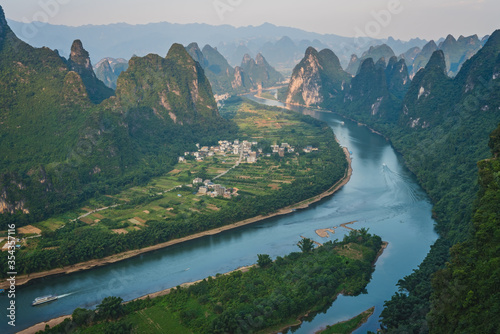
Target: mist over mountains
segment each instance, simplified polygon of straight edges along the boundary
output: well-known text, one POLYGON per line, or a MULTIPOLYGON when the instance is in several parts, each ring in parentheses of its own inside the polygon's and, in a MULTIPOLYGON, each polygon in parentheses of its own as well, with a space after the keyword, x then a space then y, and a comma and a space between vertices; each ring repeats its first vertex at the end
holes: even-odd
POLYGON ((208 44, 217 47, 233 67, 239 65, 245 53, 254 58, 260 51, 273 67, 292 69, 295 64, 299 62, 308 46, 312 46, 322 49, 328 47, 337 54, 343 66, 347 66, 352 54, 361 54, 371 46, 379 45, 385 43, 393 49, 396 54, 402 53, 413 47, 422 47, 428 42, 420 39, 413 39, 407 42, 393 39, 380 39, 343 37, 335 34, 320 34, 289 27, 282 27, 267 23, 261 25, 236 28, 228 25, 214 26, 206 24, 175 24, 166 22, 141 25, 133 25, 122 23, 106 25, 90 25, 75 27, 59 25, 25 23, 9 20, 9 24, 20 39, 36 47, 46 46, 60 51, 61 55, 68 57, 67 46, 77 39, 82 40, 91 55, 93 64, 106 57, 130 59, 133 55, 142 56, 151 53, 165 55, 172 43, 188 44, 195 41, 200 45, 208 44))

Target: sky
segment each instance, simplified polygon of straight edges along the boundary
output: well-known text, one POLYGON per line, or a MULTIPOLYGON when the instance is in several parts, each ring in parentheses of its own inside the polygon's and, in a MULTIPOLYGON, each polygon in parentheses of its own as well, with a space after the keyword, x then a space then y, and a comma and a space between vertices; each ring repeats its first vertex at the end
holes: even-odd
POLYGON ((392 36, 397 39, 407 40, 417 37, 436 40, 449 34, 467 36, 476 34, 480 37, 489 34, 500 27, 500 0, 324 0, 168 0, 0 0, 7 17, 13 20, 27 22, 37 21, 76 26, 91 24, 97 25, 123 22, 133 24, 143 24, 155 22, 188 23, 205 23, 215 25, 229 24, 235 26, 261 25, 266 22, 281 26, 295 27, 308 31, 324 34, 333 34, 350 37, 369 36, 375 38, 385 38, 392 36))

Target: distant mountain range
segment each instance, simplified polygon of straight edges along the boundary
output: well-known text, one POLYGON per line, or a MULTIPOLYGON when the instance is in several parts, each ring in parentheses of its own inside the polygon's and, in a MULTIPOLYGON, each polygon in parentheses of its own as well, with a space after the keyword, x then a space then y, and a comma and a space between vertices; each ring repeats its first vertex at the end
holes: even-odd
MULTIPOLYGON (((480 40, 476 34, 468 37, 460 36, 457 41, 452 35, 448 35, 446 39, 437 43, 431 40, 422 47, 413 47, 398 56, 405 60, 409 70, 410 77, 413 77, 420 69, 424 68, 427 63, 430 59, 434 51, 438 50, 442 50, 444 54, 447 73, 450 76, 455 76, 458 72, 465 61, 472 57, 486 42, 489 36, 486 36, 480 40)), ((346 71, 353 75, 356 75, 361 64, 366 58, 371 58, 377 61, 383 58, 386 63, 392 57, 396 55, 392 48, 386 44, 372 46, 359 57, 353 53, 346 71)))
POLYGON ((120 74, 128 69, 128 60, 121 58, 116 59, 114 58, 106 57, 98 62, 94 67, 95 74, 105 85, 112 89, 116 89, 117 83, 118 78, 120 74))
POLYGON ((108 57, 129 59, 134 55, 142 56, 152 53, 165 55, 172 43, 188 44, 195 40, 200 46, 208 44, 216 47, 228 60, 232 66, 238 66, 245 54, 255 57, 259 52, 275 67, 279 70, 287 69, 291 71, 309 45, 320 49, 328 47, 336 53, 345 68, 352 54, 360 54, 370 47, 384 43, 391 47, 398 55, 413 47, 421 47, 428 42, 420 39, 413 39, 407 42, 393 39, 374 39, 368 38, 358 39, 330 34, 319 34, 295 28, 282 27, 267 23, 259 26, 235 27, 227 25, 215 26, 204 24, 174 24, 165 22, 140 25, 121 24, 99 25, 90 25, 75 27, 48 24, 34 25, 10 20, 9 24, 14 32, 24 41, 34 46, 40 47, 45 46, 59 50, 62 55, 67 57, 66 49, 75 39, 81 39, 92 56, 92 60, 95 64, 101 59, 108 57))

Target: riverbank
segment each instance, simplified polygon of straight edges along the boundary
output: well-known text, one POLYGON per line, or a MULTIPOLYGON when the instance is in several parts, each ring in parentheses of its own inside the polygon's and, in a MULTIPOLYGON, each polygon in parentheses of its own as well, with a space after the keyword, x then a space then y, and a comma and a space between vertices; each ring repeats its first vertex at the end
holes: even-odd
MULTIPOLYGON (((54 276, 65 275, 90 269, 118 262, 150 252, 192 240, 221 233, 225 231, 241 227, 275 217, 288 214, 308 207, 312 204, 332 195, 349 182, 352 174, 351 158, 348 149, 343 148, 348 163, 348 167, 342 179, 341 179, 328 190, 318 195, 303 201, 281 209, 274 213, 265 216, 261 215, 218 228, 209 230, 159 244, 140 249, 125 252, 109 256, 101 259, 97 259, 47 271, 24 275, 16 276, 16 286, 21 286, 38 279, 54 276)), ((0 284, 0 288, 6 289, 10 284, 5 281, 0 284)))
POLYGON ((39 323, 35 325, 21 331, 17 332, 17 334, 34 334, 40 331, 44 331, 47 325, 51 328, 61 323, 66 319, 72 317, 69 315, 65 315, 67 316, 63 316, 56 318, 52 319, 48 321, 39 323))
MULTIPOLYGON (((289 329, 300 326, 303 322, 304 318, 308 317, 310 313, 311 312, 307 312, 307 313, 299 317, 296 321, 291 324, 287 324, 286 326, 281 327, 276 331, 272 331, 272 334, 278 334, 289 329)), ((387 248, 389 244, 388 242, 384 241, 383 241, 381 246, 371 266, 375 266, 377 261, 387 248)), ((373 313, 375 309, 373 309, 371 313, 367 316, 365 320, 358 325, 356 329, 362 326, 373 313)), ((340 292, 334 297, 333 302, 337 299, 339 295, 344 294, 344 292, 340 292)), ((371 310, 371 309, 364 312, 365 313, 366 313, 371 310)), ((319 331, 314 334, 320 333, 322 331, 319 331)), ((355 317, 347 321, 349 321, 353 319, 357 317, 355 317)))
POLYGON ((322 330, 317 331, 315 334, 348 333, 351 333, 359 328, 368 321, 368 318, 372 316, 375 310, 375 307, 371 307, 371 308, 356 316, 348 320, 340 322, 331 326, 327 326, 327 328, 322 330))
MULTIPOLYGON (((67 318, 71 318, 71 315, 67 315, 56 318, 50 320, 45 322, 41 322, 17 333, 18 334, 34 334, 45 329, 47 324, 51 328, 63 322, 67 318)), ((136 298, 130 301, 125 302, 124 304, 128 303, 132 301, 145 299, 150 298, 154 298, 166 295, 170 293, 174 288, 170 288, 163 290, 159 291, 136 298)), ((256 265, 251 265, 238 268, 234 270, 223 274, 224 275, 228 275, 232 273, 237 271, 246 272, 256 265)), ((204 280, 196 280, 198 281, 184 283, 179 286, 185 288, 200 282, 204 280)), ((214 279, 217 277, 213 276, 211 277, 214 279)))

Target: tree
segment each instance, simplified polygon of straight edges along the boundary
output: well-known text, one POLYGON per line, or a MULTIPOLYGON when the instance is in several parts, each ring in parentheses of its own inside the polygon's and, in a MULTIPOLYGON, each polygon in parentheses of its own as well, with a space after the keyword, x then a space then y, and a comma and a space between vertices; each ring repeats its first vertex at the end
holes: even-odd
POLYGON ((308 238, 303 238, 302 240, 298 242, 298 246, 301 250, 302 252, 306 253, 311 252, 314 248, 314 244, 312 240, 308 238))
POLYGON ((269 266, 272 262, 272 260, 268 254, 258 254, 258 259, 257 264, 262 268, 269 266))
POLYGON ((106 324, 104 328, 104 334, 128 334, 132 332, 133 326, 132 324, 127 322, 121 321, 117 322, 111 322, 106 324))
POLYGON ((93 320, 95 316, 95 312, 92 310, 90 310, 82 308, 78 308, 73 311, 72 315, 72 319, 78 326, 82 326, 90 324, 93 320))
POLYGON ((122 306, 123 299, 120 297, 115 297, 111 296, 103 299, 103 301, 97 307, 98 314, 99 318, 104 319, 116 319, 124 314, 123 304, 122 306))

